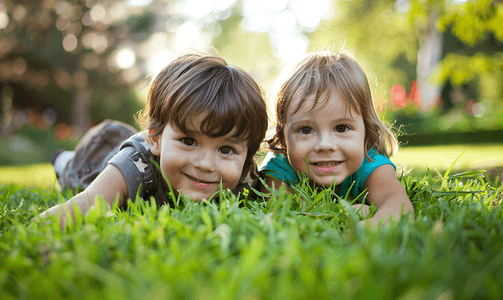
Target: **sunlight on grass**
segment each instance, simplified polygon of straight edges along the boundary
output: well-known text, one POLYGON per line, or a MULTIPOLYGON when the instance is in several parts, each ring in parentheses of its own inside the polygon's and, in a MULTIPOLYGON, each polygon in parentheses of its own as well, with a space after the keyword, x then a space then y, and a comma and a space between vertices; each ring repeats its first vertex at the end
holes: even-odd
MULTIPOLYGON (((49 188, 52 189, 56 180, 54 169, 50 163, 44 164, 38 164, 22 166, 4 166, 0 167, 0 185, 6 185, 14 183, 16 185, 23 185, 29 187, 33 187, 45 189, 49 188)), ((58 184, 55 185, 59 186, 58 184)))
POLYGON ((486 169, 503 166, 503 144, 493 144, 491 145, 450 145, 419 147, 404 147, 399 149, 398 153, 391 158, 396 165, 398 169, 419 169, 424 170, 428 167, 432 170, 445 170, 465 151, 466 151, 456 164, 454 165, 453 170, 458 170, 486 169))
MULTIPOLYGON (((420 147, 403 147, 391 158, 397 167, 397 170, 412 170, 422 172, 429 168, 432 170, 445 171, 465 150, 466 152, 453 167, 453 171, 480 170, 503 166, 503 144, 493 144, 491 145, 451 145, 420 147)), ((48 188, 53 188, 56 179, 54 171, 50 163, 23 166, 6 166, 0 167, 0 185, 7 185, 13 183, 19 185, 24 185, 29 187, 48 188)))

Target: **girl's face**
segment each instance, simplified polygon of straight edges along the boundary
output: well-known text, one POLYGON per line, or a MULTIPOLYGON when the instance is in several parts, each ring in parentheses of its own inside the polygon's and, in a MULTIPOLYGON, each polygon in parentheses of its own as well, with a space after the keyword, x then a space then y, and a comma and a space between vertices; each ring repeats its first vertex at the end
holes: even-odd
POLYGON ((357 171, 363 162, 365 151, 364 147, 365 135, 365 127, 361 114, 351 108, 345 100, 339 97, 338 93, 333 93, 329 99, 322 96, 316 106, 313 109, 314 96, 308 97, 302 107, 293 115, 293 111, 300 101, 300 97, 294 98, 287 111, 285 130, 285 137, 288 159, 295 170, 305 174, 317 184, 327 187, 331 185, 335 177, 335 184, 339 185, 345 179, 357 171))
MULTIPOLYGON (((160 135, 150 140, 151 153, 160 157, 160 170, 165 174, 174 190, 199 202, 205 199, 210 199, 212 195, 219 191, 219 185, 221 180, 223 190, 232 189, 237 185, 241 176, 248 150, 247 141, 233 136, 233 131, 224 136, 214 138, 201 133, 199 129, 205 115, 201 114, 186 128, 191 132, 188 136, 174 126, 167 124, 160 135)), ((167 182, 163 183, 168 192, 167 182)))

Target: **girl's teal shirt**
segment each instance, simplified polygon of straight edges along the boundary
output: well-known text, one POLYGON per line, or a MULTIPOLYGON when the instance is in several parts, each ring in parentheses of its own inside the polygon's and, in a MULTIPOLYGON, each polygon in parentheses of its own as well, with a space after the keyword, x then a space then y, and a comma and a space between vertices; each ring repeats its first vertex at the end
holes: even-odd
MULTIPOLYGON (((374 161, 372 163, 365 157, 359 169, 354 173, 345 179, 340 185, 338 196, 345 197, 354 181, 350 196, 356 197, 365 190, 364 186, 370 174, 381 165, 390 164, 396 169, 396 166, 392 163, 388 157, 377 153, 375 149, 373 149, 368 152, 368 156, 374 161)), ((291 165, 287 157, 281 154, 277 154, 269 152, 266 156, 259 169, 261 173, 275 178, 289 184, 295 184, 299 182, 299 177, 297 173, 291 165)))

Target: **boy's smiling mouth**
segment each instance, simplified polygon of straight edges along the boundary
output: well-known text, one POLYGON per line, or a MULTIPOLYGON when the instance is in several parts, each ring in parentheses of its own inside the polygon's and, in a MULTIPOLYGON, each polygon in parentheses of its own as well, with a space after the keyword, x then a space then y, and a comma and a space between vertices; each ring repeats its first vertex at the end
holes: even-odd
POLYGON ((217 181, 208 181, 204 180, 191 176, 187 174, 183 174, 186 176, 191 180, 197 183, 198 183, 205 185, 218 184, 221 182, 217 181))

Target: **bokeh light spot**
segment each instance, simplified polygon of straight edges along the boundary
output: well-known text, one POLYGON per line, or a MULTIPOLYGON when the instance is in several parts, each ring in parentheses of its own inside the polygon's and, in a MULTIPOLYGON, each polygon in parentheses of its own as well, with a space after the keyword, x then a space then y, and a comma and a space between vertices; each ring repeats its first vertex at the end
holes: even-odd
POLYGON ((70 52, 74 51, 77 47, 78 43, 78 41, 75 35, 71 34, 68 35, 63 38, 63 46, 65 50, 65 51, 70 52))
POLYGON ((7 27, 9 23, 9 18, 6 12, 2 11, 0 11, 0 29, 3 29, 7 27))
POLYGON ((106 11, 103 5, 99 4, 97 4, 93 6, 90 12, 90 16, 91 18, 94 22, 102 20, 106 15, 106 11))
POLYGON ((128 69, 132 67, 136 62, 136 56, 134 52, 131 48, 127 47, 128 48, 123 48, 118 51, 116 55, 116 63, 119 68, 124 69, 128 69))
POLYGON ((405 88, 401 85, 399 84, 395 84, 391 89, 391 95, 393 103, 396 107, 405 107, 407 104, 407 100, 405 88))
POLYGON ((55 134, 58 139, 64 139, 68 137, 70 132, 70 128, 67 124, 63 123, 60 123, 56 125, 55 130, 55 134))

